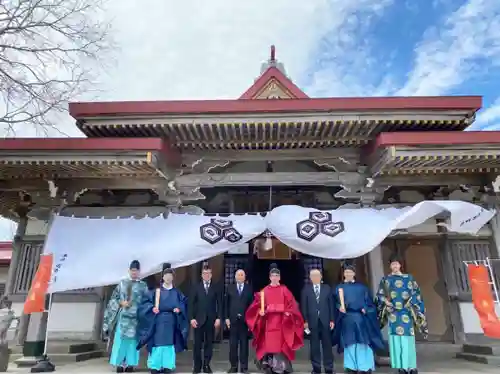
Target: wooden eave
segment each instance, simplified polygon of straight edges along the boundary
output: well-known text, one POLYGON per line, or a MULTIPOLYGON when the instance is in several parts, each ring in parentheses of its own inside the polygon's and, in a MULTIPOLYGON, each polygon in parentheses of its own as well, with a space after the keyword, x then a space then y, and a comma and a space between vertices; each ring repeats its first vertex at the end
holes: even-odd
POLYGON ((470 121, 467 113, 460 111, 429 111, 411 112, 407 111, 377 112, 298 113, 269 114, 230 116, 229 115, 153 117, 132 118, 128 117, 117 117, 113 119, 96 118, 86 120, 80 127, 90 137, 142 137, 147 136, 168 138, 176 148, 183 150, 256 149, 278 149, 317 148, 341 146, 363 146, 382 132, 395 131, 458 131, 467 127, 470 121))
POLYGON ((386 133, 379 135, 375 141, 369 147, 370 156, 368 158, 372 173, 378 176, 389 175, 438 174, 462 174, 499 172, 500 168, 500 132, 438 132, 434 133, 413 133, 409 134, 395 133, 386 133))
POLYGON ((159 176, 165 165, 180 165, 180 155, 169 146, 167 141, 160 139, 145 138, 137 139, 89 139, 85 138, 43 139, 6 139, 0 140, 0 180, 28 179, 41 178, 47 179, 76 178, 108 178, 154 176, 159 176))

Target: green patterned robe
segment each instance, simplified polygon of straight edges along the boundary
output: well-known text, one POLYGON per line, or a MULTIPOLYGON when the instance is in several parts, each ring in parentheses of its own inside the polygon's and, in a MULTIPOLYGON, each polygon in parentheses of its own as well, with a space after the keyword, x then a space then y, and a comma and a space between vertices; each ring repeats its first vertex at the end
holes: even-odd
POLYGON ((401 336, 415 336, 415 326, 425 337, 428 333, 424 303, 421 294, 419 286, 412 276, 407 274, 396 275, 392 274, 382 278, 376 297, 376 301, 379 313, 379 319, 382 325, 389 324, 389 334, 401 336), (393 304, 393 308, 389 308, 385 304, 386 299, 393 304))
POLYGON ((124 279, 116 286, 110 299, 104 314, 103 331, 110 333, 115 329, 117 322, 119 325, 122 338, 136 338, 138 321, 137 314, 138 305, 141 303, 144 293, 148 290, 146 283, 141 280, 124 279), (120 301, 129 300, 129 308, 120 308, 120 301))

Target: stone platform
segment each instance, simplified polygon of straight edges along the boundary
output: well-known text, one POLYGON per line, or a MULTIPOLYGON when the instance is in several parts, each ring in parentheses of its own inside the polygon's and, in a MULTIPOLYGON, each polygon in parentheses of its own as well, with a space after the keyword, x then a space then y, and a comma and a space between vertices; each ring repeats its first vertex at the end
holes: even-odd
MULTIPOLYGON (((429 374, 449 374, 453 373, 466 374, 488 374, 499 373, 498 367, 459 360, 454 357, 461 350, 461 346, 448 344, 434 343, 426 343, 424 344, 418 344, 418 356, 420 373, 429 374)), ((108 364, 106 359, 102 358, 76 363, 57 365, 56 373, 99 373, 97 374, 113 373, 114 371, 108 364)), ((227 358, 228 356, 227 345, 222 344, 217 346, 211 366, 215 373, 225 373, 229 366, 227 358)), ((294 365, 295 373, 311 373, 311 366, 307 359, 307 347, 298 352, 298 358, 294 365)), ((191 373, 192 365, 192 352, 186 352, 178 356, 178 367, 175 373, 191 373)), ((336 357, 335 362, 337 369, 337 373, 342 373, 342 357, 336 357)), ((376 372, 383 374, 393 373, 389 367, 379 367, 376 372)), ((13 367, 10 371, 15 372, 29 372, 29 369, 18 369, 13 367)), ((250 365, 251 372, 256 372, 254 365, 250 365)), ((251 356, 251 362, 254 358, 251 356)))

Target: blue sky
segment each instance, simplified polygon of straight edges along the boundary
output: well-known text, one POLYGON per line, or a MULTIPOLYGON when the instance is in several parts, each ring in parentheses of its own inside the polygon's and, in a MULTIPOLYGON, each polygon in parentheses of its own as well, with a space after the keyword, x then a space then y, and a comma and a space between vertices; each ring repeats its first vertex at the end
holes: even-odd
MULTIPOLYGON (((101 59, 106 63, 94 69, 96 79, 93 89, 75 100, 154 100, 233 99, 239 97, 259 75, 261 63, 269 58, 269 45, 276 44, 277 58, 284 64, 291 79, 311 97, 374 96, 482 95, 484 105, 471 129, 500 130, 500 89, 496 87, 500 77, 500 0, 254 0, 250 1, 218 0, 186 0, 179 2, 160 0, 148 0, 147 4, 136 0, 108 0, 105 16, 112 24, 111 35, 118 48, 101 59)), ((59 130, 71 136, 82 136, 74 125, 74 120, 67 115, 58 117, 59 130)), ((0 240, 10 239, 12 228, 10 223, 0 219, 0 240)), ((18 136, 41 136, 34 129, 22 128, 16 131, 18 136)), ((60 132, 48 132, 54 136, 62 136, 60 132)))
POLYGON ((482 95, 484 99, 484 109, 478 116, 473 129, 494 129, 500 127, 500 90, 497 83, 500 76, 500 2, 492 1, 457 0, 437 0, 411 1, 381 1, 379 8, 362 7, 345 18, 342 27, 336 27, 330 32, 325 34, 317 44, 307 71, 299 77, 298 84, 313 96, 368 96, 401 95, 405 96, 422 95, 482 95))

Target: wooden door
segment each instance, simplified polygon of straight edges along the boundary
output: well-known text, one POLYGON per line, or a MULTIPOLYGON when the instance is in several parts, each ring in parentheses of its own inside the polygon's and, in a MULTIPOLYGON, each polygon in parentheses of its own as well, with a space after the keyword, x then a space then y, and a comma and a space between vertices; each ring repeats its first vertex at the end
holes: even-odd
POLYGON ((429 341, 453 341, 453 331, 449 316, 449 307, 447 293, 444 278, 442 275, 439 253, 438 242, 433 240, 409 242, 404 251, 405 271, 413 275, 421 289, 422 296, 424 300, 426 309, 426 315, 429 327, 429 341))

